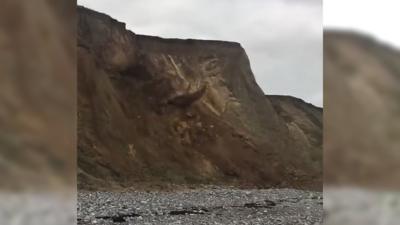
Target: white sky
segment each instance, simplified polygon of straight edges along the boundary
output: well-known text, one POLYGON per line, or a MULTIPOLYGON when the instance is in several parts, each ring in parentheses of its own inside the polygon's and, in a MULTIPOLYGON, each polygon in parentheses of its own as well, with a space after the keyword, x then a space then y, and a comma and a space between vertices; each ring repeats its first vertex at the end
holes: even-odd
POLYGON ((400 47, 400 0, 323 0, 323 7, 324 9, 323 14, 325 27, 350 29, 362 32, 374 36, 379 39, 387 42, 395 46, 400 47))
POLYGON ((250 59, 252 70, 258 83, 266 94, 273 94, 290 95, 301 98, 318 106, 322 106, 323 93, 322 88, 322 0, 78 0, 78 4, 105 13, 118 20, 126 23, 128 29, 139 34, 160 36, 166 38, 186 38, 223 40, 240 42, 245 49, 250 59))

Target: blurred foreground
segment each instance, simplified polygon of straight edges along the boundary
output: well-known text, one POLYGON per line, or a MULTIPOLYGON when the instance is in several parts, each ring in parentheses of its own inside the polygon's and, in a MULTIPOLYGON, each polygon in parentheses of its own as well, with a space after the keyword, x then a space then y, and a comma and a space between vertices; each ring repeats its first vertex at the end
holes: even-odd
POLYGON ((400 193, 387 191, 378 191, 366 190, 362 188, 339 187, 331 188, 325 188, 324 193, 324 211, 325 209, 324 222, 325 225, 395 225, 399 224, 400 218, 400 193))
POLYGON ((400 187, 400 101, 400 52, 367 36, 347 31, 325 31, 324 38, 324 169, 324 193, 325 225, 346 224, 362 225, 371 224, 398 224, 399 218, 399 204, 400 192, 396 192, 400 187))
POLYGON ((23 0, 1 0, 0 15, 0 137, 0 165, 2 178, 0 182, 0 224, 75 224, 76 154, 75 150, 76 140, 76 95, 75 66, 76 62, 75 53, 75 12, 76 2, 70 1, 39 0, 35 1, 23 0))

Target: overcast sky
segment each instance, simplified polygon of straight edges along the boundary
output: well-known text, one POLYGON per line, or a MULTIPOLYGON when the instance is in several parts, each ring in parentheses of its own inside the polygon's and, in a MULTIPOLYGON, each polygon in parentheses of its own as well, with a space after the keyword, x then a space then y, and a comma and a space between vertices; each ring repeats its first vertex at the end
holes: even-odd
POLYGON ((400 48, 400 1, 396 0, 324 0, 324 24, 326 27, 335 28, 350 29, 360 31, 372 35, 381 40, 389 43, 400 48))
POLYGON ((250 59, 253 71, 259 84, 266 94, 279 94, 299 97, 318 106, 322 106, 323 93, 322 86, 322 5, 320 0, 163 0, 77 0, 79 4, 110 15, 114 18, 127 24, 127 28, 138 34, 154 35, 169 38, 186 38, 223 40, 240 42, 245 49, 250 59))

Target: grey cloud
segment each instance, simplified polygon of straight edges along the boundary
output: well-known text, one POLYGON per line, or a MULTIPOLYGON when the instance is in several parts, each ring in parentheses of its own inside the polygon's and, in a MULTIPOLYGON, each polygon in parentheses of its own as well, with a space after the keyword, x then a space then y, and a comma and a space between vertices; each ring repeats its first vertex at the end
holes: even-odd
POLYGON ((78 0, 79 4, 104 12, 121 21, 126 22, 128 28, 136 33, 160 36, 170 38, 191 38, 224 40, 240 42, 244 47, 251 61, 253 71, 259 84, 267 94, 280 94, 291 95, 302 98, 317 105, 322 105, 322 5, 320 0, 218 0, 170 0, 166 1, 154 0, 78 0))

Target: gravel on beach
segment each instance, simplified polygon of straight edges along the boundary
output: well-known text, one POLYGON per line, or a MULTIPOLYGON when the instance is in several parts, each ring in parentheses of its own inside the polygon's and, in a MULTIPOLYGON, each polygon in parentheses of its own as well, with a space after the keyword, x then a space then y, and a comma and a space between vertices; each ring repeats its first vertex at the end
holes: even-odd
POLYGON ((187 225, 196 224, 248 224, 254 225, 261 224, 266 225, 271 224, 276 225, 283 224, 292 225, 296 224, 309 225, 322 224, 323 208, 323 200, 322 193, 289 189, 263 189, 245 190, 214 187, 203 189, 164 192, 158 191, 147 192, 143 191, 119 192, 78 192, 78 225, 98 224, 102 225, 117 224, 125 225, 132 224, 164 225, 169 224, 182 224, 187 225))

